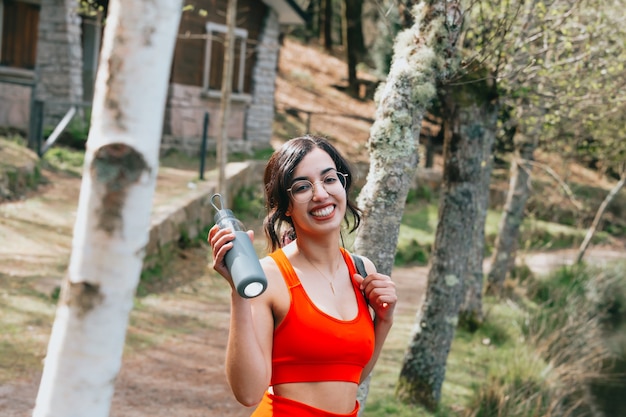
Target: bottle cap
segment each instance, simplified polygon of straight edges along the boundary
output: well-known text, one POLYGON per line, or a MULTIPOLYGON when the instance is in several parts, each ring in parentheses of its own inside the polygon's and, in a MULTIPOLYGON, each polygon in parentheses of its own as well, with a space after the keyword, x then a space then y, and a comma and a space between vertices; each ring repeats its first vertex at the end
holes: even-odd
POLYGON ((234 213, 229 209, 224 208, 223 198, 220 193, 215 193, 211 198, 211 204, 214 208, 216 210, 216 214, 214 216, 214 220, 217 225, 221 220, 229 217, 234 219, 234 213), (219 204, 219 208, 216 204, 216 198, 219 204))
POLYGON ((251 282, 251 283, 247 285, 243 291, 246 297, 251 298, 255 297, 259 295, 265 290, 265 286, 262 283, 258 282, 251 282))

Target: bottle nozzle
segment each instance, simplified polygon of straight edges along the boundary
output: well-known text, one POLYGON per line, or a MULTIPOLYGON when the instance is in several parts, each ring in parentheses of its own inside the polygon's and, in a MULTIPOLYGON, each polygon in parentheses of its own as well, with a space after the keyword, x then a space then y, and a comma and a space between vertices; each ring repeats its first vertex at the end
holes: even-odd
POLYGON ((213 194, 210 200, 211 201, 211 205, 213 206, 215 210, 219 212, 221 210, 225 208, 222 195, 218 193, 214 193, 216 194, 213 194), (219 202, 219 207, 217 207, 215 202, 216 198, 219 202))

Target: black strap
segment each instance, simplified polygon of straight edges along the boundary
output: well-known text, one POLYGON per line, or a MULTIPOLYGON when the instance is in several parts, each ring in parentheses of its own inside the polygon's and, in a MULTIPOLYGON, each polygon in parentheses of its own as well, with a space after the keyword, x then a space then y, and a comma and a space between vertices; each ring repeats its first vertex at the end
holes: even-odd
POLYGON ((352 257, 357 271, 362 277, 366 277, 367 276, 367 272, 365 268, 364 263, 361 257, 357 255, 353 254, 351 254, 352 257))

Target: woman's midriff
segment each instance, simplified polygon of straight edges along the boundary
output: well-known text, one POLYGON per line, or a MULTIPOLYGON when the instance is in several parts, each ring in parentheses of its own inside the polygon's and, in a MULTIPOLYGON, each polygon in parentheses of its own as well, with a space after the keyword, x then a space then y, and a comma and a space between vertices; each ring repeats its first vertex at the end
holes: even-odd
POLYGON ((358 385, 352 382, 338 381, 326 381, 322 382, 305 382, 280 384, 273 387, 273 394, 283 397, 338 414, 346 414, 351 412, 354 408, 358 389, 358 385))

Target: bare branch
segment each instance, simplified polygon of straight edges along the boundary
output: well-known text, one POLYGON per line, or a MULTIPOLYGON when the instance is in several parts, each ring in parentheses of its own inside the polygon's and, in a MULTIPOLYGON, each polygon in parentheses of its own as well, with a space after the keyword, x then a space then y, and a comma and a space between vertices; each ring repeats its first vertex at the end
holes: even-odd
POLYGON ((561 187, 569 199, 571 203, 575 206, 577 210, 582 210, 583 208, 582 204, 578 201, 573 193, 570 188, 552 168, 545 164, 530 160, 520 158, 516 158, 516 162, 518 162, 521 167, 523 167, 522 163, 526 163, 533 166, 537 167, 543 170, 551 176, 561 187))

